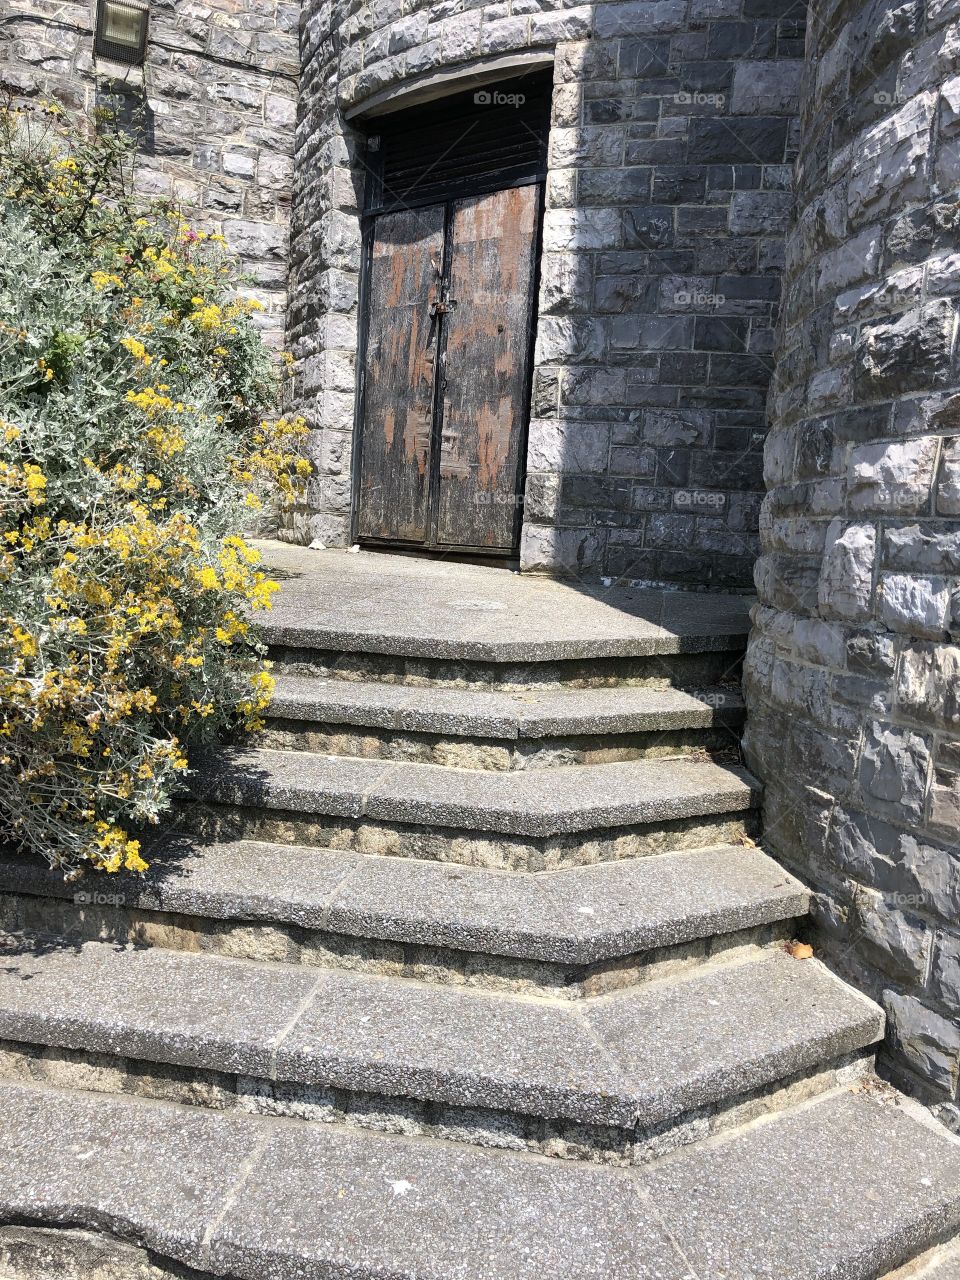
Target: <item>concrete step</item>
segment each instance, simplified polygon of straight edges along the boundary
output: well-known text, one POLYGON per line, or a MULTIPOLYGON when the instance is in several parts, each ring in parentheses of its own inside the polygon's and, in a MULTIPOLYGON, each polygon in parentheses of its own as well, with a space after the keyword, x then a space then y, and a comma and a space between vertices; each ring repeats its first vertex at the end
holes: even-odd
POLYGON ((305 844, 328 845, 531 871, 670 849, 733 842, 747 827, 742 818, 758 806, 758 784, 742 769, 676 759, 617 763, 552 770, 499 772, 453 769, 432 765, 373 761, 264 749, 226 751, 206 761, 191 781, 195 819, 201 830, 305 844), (230 806, 219 822, 208 806, 230 806))
POLYGON ((450 989, 388 978, 171 952, 88 943, 77 947, 10 948, 0 971, 0 1037, 23 1045, 79 1050, 132 1064, 172 1064, 237 1078, 236 1094, 275 1100, 271 1082, 322 1090, 358 1091, 374 1098, 399 1098, 587 1125, 646 1131, 838 1061, 875 1043, 883 1034, 883 1013, 871 1002, 843 984, 816 961, 800 961, 781 951, 736 964, 717 964, 677 977, 584 1002, 552 1001, 450 989))
POLYGON ((960 1145, 942 1129, 929 1127, 911 1104, 897 1105, 864 1091, 840 1091, 639 1172, 467 1149, 405 1136, 359 1133, 335 1125, 320 1126, 26 1085, 0 1084, 0 1221, 0 1256, 14 1280, 36 1280, 35 1259, 58 1259, 57 1275, 94 1275, 94 1265, 112 1259, 115 1275, 165 1274, 186 1265, 195 1277, 286 1280, 347 1275, 355 1280, 670 1280, 872 1280, 960 1226, 960 1145))
POLYGON ((274 543, 262 545, 266 562, 283 578, 283 590, 272 610, 256 616, 279 673, 314 674, 341 680, 365 680, 466 689, 521 689, 558 686, 593 687, 628 684, 701 688, 737 675, 749 628, 749 599, 739 596, 584 586, 463 564, 401 560, 367 554, 318 556, 274 543))
MULTIPOLYGON (((365 655, 394 661, 407 658, 410 665, 396 664, 397 677, 430 680, 433 668, 439 678, 468 686, 516 676, 521 685, 548 678, 548 667, 575 664, 566 674, 592 683, 601 682, 601 670, 590 673, 588 664, 637 659, 649 678, 668 682, 673 659, 703 654, 739 655, 745 649, 750 601, 747 597, 583 585, 474 566, 375 555, 320 554, 276 543, 262 544, 265 563, 283 579, 283 590, 271 611, 256 615, 263 634, 279 655, 300 650, 310 662, 324 661, 344 675, 365 655), (658 673, 657 659, 666 660, 658 673)), ((560 680, 564 673, 560 669, 549 678, 560 680)))
POLYGON ((737 751, 744 714, 743 700, 736 685, 718 686, 694 692, 672 688, 625 687, 592 689, 535 687, 527 691, 426 688, 372 681, 351 681, 313 676, 281 675, 278 680, 262 742, 264 746, 349 756, 403 760, 466 768, 503 770, 595 763, 705 751, 737 751))
POLYGON ((247 842, 203 844, 184 839, 170 841, 151 853, 151 871, 144 877, 121 875, 70 884, 32 859, 0 853, 0 924, 8 931, 86 940, 100 939, 208 951, 250 959, 326 965, 455 984, 577 997, 648 979, 738 947, 762 944, 791 933, 810 905, 807 890, 758 848, 725 846, 535 874, 455 867, 434 862, 247 842))

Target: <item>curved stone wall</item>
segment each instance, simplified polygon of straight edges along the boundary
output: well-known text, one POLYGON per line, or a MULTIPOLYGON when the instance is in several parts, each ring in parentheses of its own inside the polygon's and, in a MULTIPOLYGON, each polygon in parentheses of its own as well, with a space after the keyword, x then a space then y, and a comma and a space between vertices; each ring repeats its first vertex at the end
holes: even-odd
POLYGON ((318 473, 286 536, 338 545, 349 539, 364 134, 344 120, 353 112, 380 108, 390 92, 415 92, 441 74, 484 73, 525 56, 555 68, 533 403, 521 554, 524 568, 718 587, 748 587, 757 550, 764 416, 796 134, 795 110, 802 57, 802 0, 626 0, 622 3, 563 5, 551 0, 340 0, 332 4, 309 0, 303 30, 293 260, 292 346, 301 363, 303 404, 315 428, 312 449, 318 473))
POLYGON ((771 431, 765 451, 767 495, 761 516, 763 552, 755 575, 760 597, 747 667, 749 760, 766 786, 766 841, 773 852, 817 887, 820 939, 837 967, 886 1004, 889 1020, 887 1065, 956 1125, 960 1042, 960 404, 957 352, 960 212, 960 6, 953 0, 816 0, 811 16, 797 172, 798 209, 788 241, 782 322, 770 400, 771 431))

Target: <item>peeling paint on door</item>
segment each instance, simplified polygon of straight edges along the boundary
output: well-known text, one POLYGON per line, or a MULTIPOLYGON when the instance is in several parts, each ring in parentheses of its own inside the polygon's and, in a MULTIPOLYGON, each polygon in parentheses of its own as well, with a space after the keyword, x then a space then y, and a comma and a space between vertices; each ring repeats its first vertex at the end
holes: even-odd
POLYGON ((369 323, 365 363, 364 413, 361 444, 358 536, 421 543, 428 533, 430 460, 436 370, 436 335, 429 321, 430 306, 436 300, 439 283, 438 263, 443 250, 444 206, 385 214, 377 220, 369 270, 369 323))
POLYGON ((381 214, 374 224, 369 271, 369 309, 361 454, 359 537, 368 539, 510 552, 516 541, 528 394, 536 243, 542 187, 531 184, 417 209, 381 214))

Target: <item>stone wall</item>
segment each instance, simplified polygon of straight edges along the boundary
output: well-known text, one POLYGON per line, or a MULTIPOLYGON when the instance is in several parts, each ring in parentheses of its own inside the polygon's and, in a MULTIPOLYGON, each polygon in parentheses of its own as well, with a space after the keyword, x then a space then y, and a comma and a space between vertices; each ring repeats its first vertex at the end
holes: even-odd
POLYGON ((172 197, 197 221, 223 232, 253 278, 253 291, 268 309, 261 319, 272 340, 282 339, 287 293, 287 240, 291 197, 293 137, 297 95, 299 2, 289 0, 151 0, 150 34, 145 66, 128 69, 93 58, 93 0, 8 0, 0 28, 0 84, 20 97, 51 96, 89 114, 98 105, 113 109, 139 138, 136 185, 145 195, 172 197))
POLYGON ((952 0, 816 0, 812 16, 797 178, 799 213, 788 243, 784 307, 770 405, 772 428, 766 450, 767 495, 761 519, 763 554, 756 572, 760 598, 747 668, 749 762, 766 784, 765 838, 771 851, 816 886, 821 945, 839 970, 884 1002, 889 1016, 887 1067, 959 1128, 960 1022, 960 601, 960 375, 957 365, 960 208, 960 6, 952 0))
POLYGON ((717 586, 746 586, 755 557, 764 415, 796 133, 794 115, 801 64, 803 23, 799 0, 668 0, 564 6, 552 0, 317 2, 307 5, 303 35, 291 341, 302 372, 302 398, 315 430, 311 446, 318 473, 286 536, 340 546, 349 539, 364 133, 345 124, 342 114, 446 69, 476 70, 484 60, 538 50, 555 53, 554 92, 522 558, 524 568, 717 586))
POLYGON ((310 449, 318 471, 283 536, 343 545, 350 537, 365 129, 347 124, 345 114, 439 72, 474 71, 485 62, 528 54, 555 61, 555 88, 522 558, 525 568, 719 587, 747 585, 757 546, 763 416, 786 225, 803 25, 800 0, 661 0, 572 6, 552 0, 374 0, 307 0, 297 48, 300 5, 279 0, 161 0, 153 4, 148 60, 117 85, 117 68, 92 59, 92 0, 13 0, 0 31, 0 79, 17 94, 53 94, 87 111, 99 103, 141 112, 139 189, 176 198, 198 219, 223 230, 255 278, 272 338, 281 341, 288 276, 293 286, 287 340, 297 355, 300 405, 314 427, 310 449), (287 235, 293 183, 297 210, 289 254, 287 235), (293 172, 298 71, 303 79, 293 172))

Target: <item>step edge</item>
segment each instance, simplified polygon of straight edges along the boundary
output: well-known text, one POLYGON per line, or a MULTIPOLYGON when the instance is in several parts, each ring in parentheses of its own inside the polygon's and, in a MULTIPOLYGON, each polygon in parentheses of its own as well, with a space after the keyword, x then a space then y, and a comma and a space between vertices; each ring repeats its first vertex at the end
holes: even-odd
MULTIPOLYGON (((328 1055, 293 1045, 285 1048, 286 1032, 263 1041, 233 1039, 214 1034, 204 1038, 196 1030, 175 1034, 146 1025, 124 1024, 122 1019, 25 1010, 12 1012, 0 1005, 0 1038, 20 1044, 115 1055, 129 1059, 254 1077, 268 1081, 357 1089, 367 1093, 507 1111, 530 1116, 630 1129, 678 1118, 699 1106, 728 1102, 755 1089, 879 1042, 883 1035, 883 1012, 877 1005, 874 1017, 866 1009, 859 1018, 847 1017, 828 1035, 798 1037, 732 1068, 718 1068, 652 1094, 633 1079, 618 1055, 593 1033, 620 1084, 615 1092, 513 1077, 503 1067, 498 1074, 412 1063, 402 1065, 403 1088, 391 1087, 397 1064, 342 1052, 328 1055)), ((296 967, 228 959, 224 964, 247 969, 296 967)), ((476 1000, 499 999, 517 1003, 542 1003, 531 997, 506 997, 470 992, 476 1000)), ((336 975, 317 978, 310 1004, 323 997, 322 987, 336 982, 336 975)), ((352 975, 353 981, 395 984, 404 980, 352 975)), ((635 993, 600 997, 606 1004, 637 997, 635 993)), ((658 983, 683 987, 690 974, 658 983)), ((565 1013, 572 1025, 583 1020, 575 1011, 565 1013)), ((748 970, 750 960, 732 967, 748 970)), ((87 944, 105 950, 108 944, 87 944)))
MULTIPOLYGON (((809 914, 810 892, 789 890, 734 908, 720 908, 685 917, 674 917, 656 926, 600 931, 586 937, 556 932, 529 933, 481 925, 456 925, 404 919, 360 910, 345 910, 327 915, 328 908, 280 913, 265 906, 261 909, 211 905, 212 894, 172 901, 145 896, 127 901, 118 909, 247 925, 287 926, 350 939, 436 948, 467 955, 577 967, 586 967, 727 936, 775 924, 803 920, 809 914)), ((18 896, 70 902, 67 896, 42 891, 30 892, 4 884, 0 868, 0 896, 18 896)))
POLYGON ((688 1082, 675 1091, 669 1104, 659 1107, 655 1104, 649 1112, 646 1107, 639 1109, 637 1117, 637 1126, 647 1126, 677 1119, 701 1106, 710 1105, 718 1101, 731 1101, 777 1080, 812 1072, 818 1066, 873 1047, 881 1042, 884 1035, 882 1011, 878 1009, 881 1018, 868 1016, 866 1011, 859 1021, 852 1022, 840 1033, 812 1035, 792 1047, 782 1047, 750 1060, 750 1064, 732 1091, 726 1091, 714 1073, 688 1082))
MULTIPOLYGON (((753 810, 759 807, 762 785, 743 767, 678 760, 684 771, 720 771, 724 779, 695 785, 682 795, 666 793, 659 799, 596 803, 592 809, 581 805, 539 811, 519 793, 530 784, 532 771, 465 770, 424 763, 382 761, 372 781, 359 777, 354 785, 318 783, 315 787, 286 787, 287 770, 303 771, 306 761, 336 762, 339 768, 368 769, 372 762, 356 757, 333 757, 319 753, 260 749, 250 752, 243 766, 262 769, 262 778, 227 777, 223 771, 205 772, 201 766, 189 782, 191 798, 203 802, 336 817, 488 831, 501 834, 546 837, 618 826, 644 825, 710 815, 753 810), (467 775, 480 790, 492 793, 465 804, 444 797, 438 800, 422 793, 414 799, 393 791, 377 794, 387 775, 418 776, 421 784, 432 778, 449 783, 460 774, 467 775), (256 762, 267 755, 284 758, 280 766, 256 762), (504 793, 497 811, 497 792, 504 793), (504 806, 511 799, 516 807, 504 806)), ((628 767, 639 772, 663 769, 662 762, 640 761, 568 766, 565 776, 572 770, 597 771, 598 782, 606 771, 628 767)))
POLYGON ((268 645, 340 653, 360 653, 403 658, 422 658, 444 661, 470 660, 495 664, 574 661, 608 658, 635 658, 727 652, 746 648, 749 626, 740 631, 684 635, 668 633, 661 637, 614 638, 599 636, 583 639, 539 641, 522 640, 498 642, 356 631, 264 620, 257 618, 259 637, 268 645))
MULTIPOLYGON (((27 1190, 11 1189, 0 1192, 0 1220, 4 1225, 87 1231, 110 1243, 131 1242, 184 1266, 215 1267, 252 1278, 265 1274, 265 1264, 278 1276, 298 1275, 304 1259, 291 1242, 265 1255, 257 1237, 255 1255, 244 1261, 237 1251, 246 1248, 215 1230, 205 1232, 202 1241, 194 1232, 165 1232, 132 1202, 121 1210, 105 1209, 93 1193, 66 1196, 43 1178, 27 1190), (202 1242, 209 1239, 211 1253, 202 1242)), ((922 1214, 897 1227, 878 1226, 867 1239, 861 1234, 831 1262, 830 1275, 873 1276, 912 1262, 960 1228, 960 1193, 953 1182, 936 1188, 934 1199, 922 1214)), ((261 1115, 205 1112, 200 1126, 205 1138, 214 1145, 220 1134, 235 1128, 250 1132, 252 1153, 263 1151, 267 1141, 302 1122, 261 1115)), ((127 1096, 110 1096, 110 1115, 125 1121, 114 1125, 112 1132, 136 1131, 138 1118, 150 1114, 166 1117, 173 1123, 196 1120, 195 1109, 182 1103, 127 1096)), ((611 1231, 622 1225, 617 1206, 651 1194, 646 1180, 663 1162, 643 1169, 606 1169, 586 1177, 589 1183, 601 1175, 611 1192, 611 1231)), ((404 1134, 360 1132, 335 1123, 323 1127, 348 1141, 350 1148, 393 1153, 430 1147, 432 1140, 404 1134)), ((807 1146, 824 1131, 823 1109, 839 1096, 856 1094, 856 1087, 843 1087, 763 1119, 761 1126, 780 1126, 803 1112, 810 1117, 798 1141, 807 1146)), ((44 1083, 0 1082, 0 1100, 26 1095, 35 1107, 48 1107, 47 1129, 68 1091, 44 1083)), ((480 1151, 473 1153, 484 1167, 535 1171, 557 1162, 550 1157, 523 1151, 480 1151)), ((321 1258, 311 1254, 308 1266, 333 1270, 344 1265, 343 1257, 331 1245, 321 1258)), ((747 1137, 747 1130, 740 1126, 702 1144, 711 1148, 747 1137)), ((357 1280, 377 1280, 384 1275, 382 1258, 375 1265, 356 1269, 357 1280)), ((224 1164, 225 1173, 238 1175, 229 1185, 240 1185, 244 1163, 224 1164)), ((667 1158, 696 1158, 697 1147, 687 1147, 667 1158)), ((795 1145, 782 1149, 786 1168, 795 1145)), ((79 1116, 87 1094, 74 1098, 79 1116)), ((549 1200, 542 1202, 547 1218, 551 1211, 549 1200)), ((900 1280, 900 1270, 888 1280, 900 1280)), ((912 1115, 909 1099, 903 1100, 912 1115)))
MULTIPOLYGON (((746 716, 743 697, 727 695, 730 705, 713 707, 708 701, 694 707, 688 701, 677 707, 647 710, 551 713, 539 712, 519 706, 486 712, 459 710, 455 707, 415 708, 393 704, 386 697, 381 705, 366 701, 351 705, 349 698, 327 699, 319 688, 315 695, 287 693, 283 690, 283 677, 277 677, 277 691, 266 711, 266 719, 390 730, 400 733, 436 733, 465 738, 488 738, 510 741, 565 736, 593 736, 664 732, 740 725, 746 716)), ((695 692, 709 694, 714 687, 708 686, 695 692)), ((354 682, 341 682, 349 689, 354 682)), ((363 682, 367 688, 376 682, 363 682)))
MULTIPOLYGON (((586 918, 577 930, 500 928, 494 923, 449 922, 437 915, 393 915, 389 912, 337 906, 338 894, 362 867, 355 861, 345 865, 335 887, 324 897, 298 903, 294 898, 186 887, 174 877, 169 890, 161 879, 141 888, 131 876, 103 887, 106 897, 112 888, 122 889, 124 901, 117 908, 241 924, 282 925, 353 938, 442 948, 465 953, 568 965, 589 965, 805 917, 809 912, 812 893, 792 876, 760 895, 735 903, 671 915, 635 926, 591 928, 586 918)), ((101 903, 77 901, 78 888, 22 858, 0 853, 0 895, 52 899, 81 907, 101 903)), ((544 878, 560 874, 576 879, 596 880, 606 867, 619 868, 616 862, 558 872, 478 872, 496 879, 513 876, 544 878)), ((445 864, 424 862, 440 876, 445 864)), ((544 923, 548 923, 550 903, 544 899, 544 923)), ((95 900, 98 889, 78 891, 95 900)), ((279 856, 296 857, 294 847, 279 856)), ((723 858, 722 845, 712 856, 723 858)))
POLYGON ((328 925, 330 932, 414 945, 432 945, 458 951, 559 964, 590 965, 731 934, 771 924, 801 919, 809 913, 809 893, 786 894, 751 904, 733 918, 719 909, 699 916, 671 920, 656 930, 607 930, 582 939, 546 934, 530 935, 535 939, 544 938, 544 945, 525 943, 519 936, 506 931, 498 938, 478 926, 463 928, 457 935, 450 926, 439 926, 431 932, 417 926, 404 928, 405 921, 382 916, 373 934, 355 932, 372 919, 371 914, 357 911, 334 914, 328 925), (335 927, 342 919, 346 928, 335 927))

